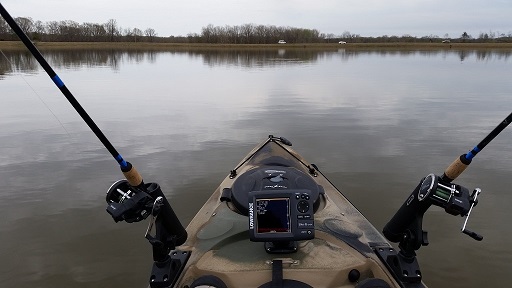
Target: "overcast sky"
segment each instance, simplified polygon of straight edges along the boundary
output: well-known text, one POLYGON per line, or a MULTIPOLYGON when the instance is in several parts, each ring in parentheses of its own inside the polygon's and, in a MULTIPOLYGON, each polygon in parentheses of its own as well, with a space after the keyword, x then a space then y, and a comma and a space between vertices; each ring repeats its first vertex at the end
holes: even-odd
POLYGON ((317 0, 224 0, 220 1, 206 0, 122 0, 0 0, 13 17, 30 17, 34 20, 48 21, 73 20, 80 23, 87 22, 104 23, 113 18, 123 28, 155 29, 159 36, 185 36, 190 33, 201 33, 202 28, 209 24, 217 26, 232 25, 240 25, 248 23, 316 29, 322 33, 339 35, 346 31, 363 36, 402 35, 407 34, 419 37, 429 35, 459 37, 464 31, 476 38, 479 33, 493 31, 507 34, 512 33, 512 0, 317 0))

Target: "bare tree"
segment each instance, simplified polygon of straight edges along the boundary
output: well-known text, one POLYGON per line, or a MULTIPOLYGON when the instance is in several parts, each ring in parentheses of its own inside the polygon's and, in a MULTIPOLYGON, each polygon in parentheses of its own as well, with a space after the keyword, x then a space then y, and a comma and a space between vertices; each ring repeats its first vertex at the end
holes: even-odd
POLYGON ((156 38, 157 34, 156 31, 152 28, 147 28, 146 30, 145 28, 144 35, 148 37, 150 42, 153 42, 155 36, 156 38))
POLYGON ((143 33, 140 29, 136 28, 135 27, 132 31, 132 34, 134 38, 134 42, 137 42, 138 38, 139 40, 143 34, 143 33))
POLYGON ((341 36, 342 39, 346 40, 350 40, 351 36, 351 33, 348 31, 344 31, 341 36))
POLYGON ((46 34, 46 26, 42 21, 38 20, 34 22, 34 32, 38 34, 46 34))
POLYGON ((82 36, 86 39, 88 40, 92 40, 94 31, 94 23, 90 23, 86 22, 87 23, 84 23, 80 26, 82 31, 81 32, 82 36))
POLYGON ((14 20, 23 31, 28 34, 32 33, 34 29, 34 24, 33 20, 29 17, 28 18, 22 17, 16 17, 14 20))
POLYGON ((243 42, 241 43, 247 43, 245 44, 251 43, 251 42, 253 35, 254 25, 252 24, 245 24, 241 26, 241 34, 243 38, 243 42))
POLYGON ((190 43, 200 43, 201 40, 201 36, 199 34, 195 33, 190 33, 188 34, 187 35, 187 41, 190 43))
POLYGON ((104 26, 99 24, 94 24, 92 28, 92 34, 93 40, 98 41, 99 41, 105 38, 107 34, 107 32, 104 26))
POLYGON ((227 30, 225 26, 223 27, 217 26, 219 27, 216 27, 215 31, 217 35, 217 43, 229 43, 228 35, 227 34, 227 30))
POLYGON ((46 31, 48 35, 48 37, 50 41, 54 41, 58 40, 59 36, 59 23, 56 21, 51 21, 46 23, 46 31))
POLYGON ((0 36, 8 36, 6 35, 10 33, 10 28, 7 23, 3 18, 4 17, 0 17, 0 36))
POLYGON ((209 24, 205 27, 202 27, 201 36, 206 43, 212 43, 212 39, 214 30, 214 28, 213 24, 209 24))
POLYGON ((479 35, 479 39, 483 40, 487 40, 489 39, 489 35, 486 33, 480 33, 479 35))
POLYGON ((59 33, 62 38, 63 41, 78 41, 83 40, 81 36, 82 36, 82 30, 79 23, 71 20, 66 20, 64 21, 60 21, 59 24, 59 33))
POLYGON ((330 43, 332 39, 335 39, 335 35, 332 33, 328 33, 325 38, 328 43, 330 43))
POLYGON ((33 32, 32 39, 36 40, 40 40, 44 41, 46 37, 47 33, 46 32, 46 26, 42 21, 38 20, 34 22, 33 28, 33 32))
POLYGON ((270 25, 272 26, 268 26, 268 31, 269 43, 276 43, 281 38, 279 28, 274 25, 270 25))
POLYGON ((112 42, 114 41, 114 37, 118 35, 119 33, 118 29, 117 22, 115 19, 111 19, 106 23, 105 22, 104 27, 106 31, 108 36, 109 36, 110 42, 112 42))
POLYGON ((234 44, 238 44, 240 41, 240 27, 238 26, 230 26, 226 27, 226 32, 228 36, 229 42, 234 44))
POLYGON ((463 42, 467 42, 465 41, 472 38, 471 35, 467 34, 467 32, 463 32, 461 36, 462 43, 463 42))
POLYGON ((254 27, 254 31, 255 43, 261 44, 265 43, 265 39, 267 38, 267 33, 266 29, 264 25, 258 25, 254 27))

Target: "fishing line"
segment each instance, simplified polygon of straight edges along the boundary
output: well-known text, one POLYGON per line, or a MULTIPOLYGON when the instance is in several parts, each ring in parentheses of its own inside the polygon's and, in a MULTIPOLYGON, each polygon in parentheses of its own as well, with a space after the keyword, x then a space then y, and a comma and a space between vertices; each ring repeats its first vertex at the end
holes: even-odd
MULTIPOLYGON (((23 80, 37 97, 43 105, 47 108, 66 133, 68 137, 72 138, 70 133, 69 132, 65 127, 58 117, 42 98, 30 84, 23 75, 22 73, 17 73, 23 80)), ((4 57, 9 64, 13 67, 13 71, 16 71, 15 66, 5 54, 1 48, 0 52, 4 57)))
POLYGON ((61 79, 48 63, 36 47, 0 2, 0 14, 30 52, 35 58, 64 96, 104 146, 110 153, 120 166, 121 170, 131 186, 146 190, 142 177, 131 163, 125 160, 117 151, 100 129, 73 95, 61 79))

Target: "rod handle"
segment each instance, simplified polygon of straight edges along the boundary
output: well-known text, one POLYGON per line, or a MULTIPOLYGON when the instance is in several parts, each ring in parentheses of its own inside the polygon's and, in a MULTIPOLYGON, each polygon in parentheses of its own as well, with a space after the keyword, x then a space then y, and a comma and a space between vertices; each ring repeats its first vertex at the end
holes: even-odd
POLYGON ((126 167, 121 167, 121 170, 129 184, 133 187, 138 187, 143 184, 143 179, 139 172, 137 170, 131 163, 127 162, 125 163, 127 163, 126 167))
POLYGON ((462 154, 461 156, 457 158, 446 168, 442 177, 441 176, 442 180, 450 182, 454 180, 463 172, 464 172, 471 162, 471 159, 466 159, 466 154, 462 154))

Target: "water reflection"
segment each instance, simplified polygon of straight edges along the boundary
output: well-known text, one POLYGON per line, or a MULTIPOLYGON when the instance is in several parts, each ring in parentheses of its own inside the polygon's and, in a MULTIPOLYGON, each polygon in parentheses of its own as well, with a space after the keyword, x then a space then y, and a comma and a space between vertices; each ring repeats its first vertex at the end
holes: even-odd
MULTIPOLYGON (((120 63, 139 63, 143 62, 154 63, 157 59, 157 54, 160 52, 150 50, 140 51, 106 50, 93 50, 71 49, 63 50, 56 49, 52 50, 45 50, 41 51, 44 57, 51 66, 56 69, 75 69, 85 67, 108 67, 114 70, 118 70, 120 63)), ((29 73, 33 73, 41 68, 36 60, 28 50, 9 50, 4 52, 0 60, 0 75, 6 75, 14 72, 29 73)))
MULTIPOLYGON (((166 53, 186 55, 192 59, 201 58, 204 64, 211 67, 218 66, 235 66, 251 68, 264 67, 270 67, 282 65, 301 65, 307 63, 314 63, 323 59, 339 58, 345 61, 359 57, 373 55, 385 57, 389 56, 412 57, 418 56, 427 57, 446 57, 452 55, 457 55, 461 62, 473 58, 477 61, 507 61, 512 56, 512 51, 487 49, 483 50, 425 50, 421 51, 402 49, 343 49, 322 50, 303 48, 281 49, 218 49, 168 50, 97 50, 70 49, 62 50, 44 50, 42 53, 51 66, 60 69, 75 69, 83 67, 107 67, 118 71, 120 63, 139 63, 143 62, 154 63, 160 55, 166 53)), ((16 72, 33 73, 39 69, 38 63, 27 50, 9 50, 2 51, 4 55, 0 58, 0 77, 16 72)))
POLYGON ((283 49, 271 50, 268 49, 264 50, 231 50, 227 51, 221 50, 209 50, 188 52, 193 57, 202 57, 205 64, 212 67, 215 66, 224 66, 224 65, 245 67, 249 68, 266 67, 270 67, 284 65, 301 65, 305 63, 314 63, 328 54, 333 52, 327 51, 317 51, 306 49, 299 49, 287 50, 283 49))
POLYGON ((39 65, 35 59, 30 53, 29 51, 2 51, 2 54, 0 58, 0 79, 6 75, 14 72, 18 72, 33 73, 39 69, 39 65))
MULTIPOLYGON (((191 219, 221 180, 255 144, 269 134, 288 137, 301 154, 319 166, 377 228, 382 228, 420 178, 431 172, 438 173, 458 155, 477 144, 512 108, 509 52, 457 51, 353 50, 346 48, 333 50, 289 49, 281 48, 264 50, 118 51, 43 51, 56 70, 65 69, 63 77, 88 112, 120 152, 137 166, 147 180, 162 185, 185 224, 191 219)), ((144 225, 115 224, 105 212, 104 191, 120 174, 116 164, 27 52, 4 52, 14 65, 1 58, 2 74, 31 73, 28 80, 65 126, 65 131, 17 75, 1 80, 2 101, 0 121, 0 210, 4 212, 0 228, 0 254, 15 260, 0 264, 0 281, 6 287, 145 287, 150 261, 150 248, 141 235, 144 225)), ((429 287, 492 287, 506 282, 512 261, 508 241, 512 232, 507 229, 512 195, 505 188, 510 186, 512 133, 505 129, 457 182, 469 188, 481 187, 484 193, 471 221, 472 228, 487 238, 480 244, 457 233, 461 219, 447 217, 444 211, 428 211, 424 227, 429 233, 431 245, 420 250, 420 263, 429 287)))

